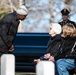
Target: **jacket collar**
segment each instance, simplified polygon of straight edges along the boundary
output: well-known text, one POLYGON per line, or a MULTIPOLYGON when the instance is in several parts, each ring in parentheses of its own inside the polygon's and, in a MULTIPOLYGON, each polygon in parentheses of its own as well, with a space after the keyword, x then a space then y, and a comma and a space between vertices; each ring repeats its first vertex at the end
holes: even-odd
POLYGON ((63 37, 63 39, 68 40, 76 40, 76 36, 71 36, 73 37, 63 37))
POLYGON ((14 11, 13 14, 17 22, 18 21, 19 21, 16 11, 14 11))

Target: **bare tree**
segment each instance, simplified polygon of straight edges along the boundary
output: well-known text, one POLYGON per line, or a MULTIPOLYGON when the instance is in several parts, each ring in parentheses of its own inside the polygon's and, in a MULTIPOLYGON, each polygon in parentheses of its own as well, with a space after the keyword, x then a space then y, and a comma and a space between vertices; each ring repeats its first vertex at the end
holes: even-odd
POLYGON ((65 8, 70 9, 70 7, 72 4, 72 0, 64 0, 65 6, 65 8))
POLYGON ((54 10, 54 6, 53 8, 54 4, 54 0, 50 0, 50 16, 51 14, 50 18, 51 16, 50 22, 53 22, 54 20, 54 15, 53 14, 54 10))
MULTIPOLYGON (((4 1, 0 0, 0 10, 1 10, 0 14, 0 18, 1 18, 6 14, 9 12, 14 12, 12 11, 17 10, 17 8, 23 4, 24 0, 17 0, 18 4, 19 5, 14 5, 13 2, 14 1, 16 0, 11 1, 13 0, 2 0, 4 1)), ((22 30, 22 22, 20 20, 20 23, 18 31, 21 32, 22 30)))
POLYGON ((76 0, 60 0, 62 1, 58 0, 50 0, 50 12, 51 18, 51 22, 54 22, 54 18, 58 15, 59 15, 61 10, 63 9, 61 3, 65 4, 64 5, 64 8, 66 8, 70 11, 71 11, 70 17, 74 15, 75 13, 76 15, 76 7, 75 9, 76 5, 76 0), (58 10, 59 10, 59 11, 58 12, 58 10), (53 14, 54 13, 56 14, 53 14))

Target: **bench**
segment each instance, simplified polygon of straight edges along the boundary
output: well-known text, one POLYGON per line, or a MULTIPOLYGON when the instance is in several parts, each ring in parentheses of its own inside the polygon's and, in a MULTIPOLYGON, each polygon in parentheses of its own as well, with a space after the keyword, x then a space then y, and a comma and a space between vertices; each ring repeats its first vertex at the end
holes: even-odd
MULTIPOLYGON (((47 33, 17 33, 14 43, 15 47, 15 51, 14 49, 13 54, 15 55, 16 59, 16 71, 21 71, 30 72, 34 72, 35 70, 35 65, 37 64, 32 61, 36 58, 38 58, 43 55, 47 52, 47 44, 50 37, 51 36, 47 33)), ((70 74, 72 75, 72 72, 74 71, 70 71, 70 74)))
POLYGON ((16 71, 35 71, 35 63, 32 61, 36 58, 38 58, 46 53, 47 49, 47 45, 49 38, 50 37, 48 33, 18 33, 16 36, 14 43, 15 47, 15 51, 14 49, 13 54, 15 55, 16 59, 16 71))

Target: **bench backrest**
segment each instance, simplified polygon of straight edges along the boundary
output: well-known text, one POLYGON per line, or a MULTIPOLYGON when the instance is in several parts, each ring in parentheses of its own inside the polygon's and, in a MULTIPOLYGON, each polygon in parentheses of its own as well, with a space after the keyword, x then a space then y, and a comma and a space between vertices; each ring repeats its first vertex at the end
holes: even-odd
POLYGON ((29 54, 31 54, 32 56, 34 56, 33 54, 35 54, 36 55, 38 53, 39 54, 39 53, 41 54, 42 53, 42 54, 46 52, 47 45, 49 38, 50 37, 48 33, 19 33, 16 36, 14 43, 15 44, 15 49, 14 52, 13 52, 14 54, 18 54, 18 55, 21 54, 21 55, 25 55, 25 54, 27 55, 30 56, 29 54), (18 53, 20 53, 18 54, 18 53))
POLYGON ((34 65, 33 60, 36 58, 38 58, 43 55, 47 52, 47 44, 50 37, 48 33, 18 33, 16 36, 14 43, 15 47, 15 51, 14 49, 13 54, 15 55, 16 59, 16 71, 17 69, 20 70, 18 69, 24 70, 25 67, 25 70, 31 71, 30 70, 32 71, 34 68, 32 68, 34 65))

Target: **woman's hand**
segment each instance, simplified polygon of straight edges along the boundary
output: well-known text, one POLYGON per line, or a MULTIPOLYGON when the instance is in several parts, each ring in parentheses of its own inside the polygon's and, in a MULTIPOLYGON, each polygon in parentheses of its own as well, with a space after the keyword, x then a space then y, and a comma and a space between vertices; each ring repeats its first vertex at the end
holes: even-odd
POLYGON ((48 53, 44 55, 44 58, 49 59, 50 57, 50 53, 48 53))
POLYGON ((34 59, 34 63, 35 61, 36 63, 40 62, 40 59, 34 59))
POLYGON ((52 56, 50 56, 49 61, 55 61, 54 57, 52 56))
POLYGON ((14 46, 13 45, 9 48, 9 52, 12 52, 14 50, 14 46))

